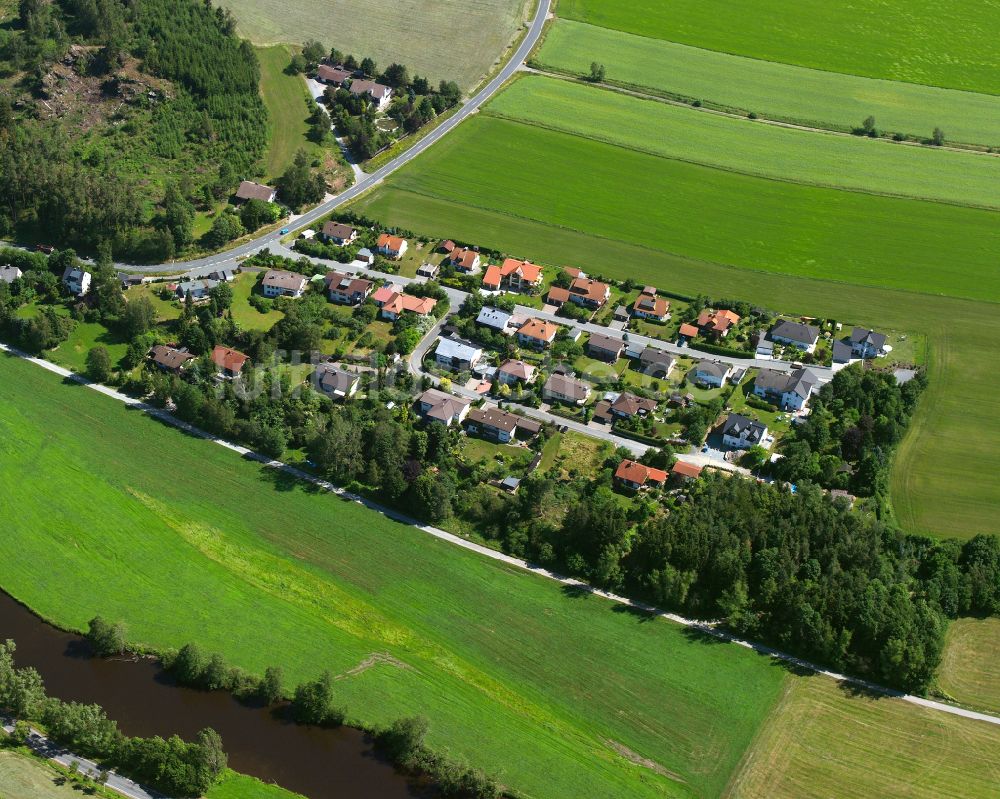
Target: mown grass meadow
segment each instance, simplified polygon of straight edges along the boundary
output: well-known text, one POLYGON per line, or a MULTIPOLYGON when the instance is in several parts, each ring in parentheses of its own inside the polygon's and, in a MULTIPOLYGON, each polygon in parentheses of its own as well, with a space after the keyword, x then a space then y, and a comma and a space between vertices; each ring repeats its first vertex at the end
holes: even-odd
POLYGON ((938 684, 947 695, 962 703, 994 712, 1000 712, 1000 633, 1000 619, 993 617, 979 619, 973 618, 960 619, 949 626, 946 641, 946 645, 938 675, 938 684))
POLYGON ((663 93, 773 119, 817 127, 851 131, 872 114, 879 129, 928 138, 935 127, 942 127, 949 142, 1000 147, 1000 96, 880 79, 875 79, 761 60, 613 30, 566 19, 557 19, 548 30, 543 46, 532 58, 539 67, 586 77, 594 60, 605 65, 607 81, 655 94, 663 93))
POLYGON ((431 720, 430 744, 493 773, 524 797, 645 797, 718 795, 788 679, 784 669, 740 648, 691 641, 681 627, 619 611, 601 600, 561 590, 558 585, 475 555, 328 494, 315 492, 206 441, 194 439, 78 385, 68 385, 36 366, 7 356, 0 359, 0 509, 6 524, 0 543, 0 586, 50 620, 78 630, 96 613, 127 622, 131 640, 160 648, 193 641, 256 673, 273 664, 282 664, 291 683, 328 669, 341 676, 377 652, 390 657, 335 684, 351 719, 379 724, 419 712, 431 720), (620 747, 658 764, 659 771, 637 766, 620 753, 620 747))

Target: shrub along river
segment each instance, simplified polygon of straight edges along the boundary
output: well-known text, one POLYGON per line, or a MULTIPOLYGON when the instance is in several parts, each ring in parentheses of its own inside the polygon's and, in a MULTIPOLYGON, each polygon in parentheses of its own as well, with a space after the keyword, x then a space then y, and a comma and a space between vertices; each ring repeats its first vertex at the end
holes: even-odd
POLYGON ((221 735, 231 768, 315 799, 400 799, 419 796, 418 784, 397 773, 392 765, 375 756, 368 736, 353 728, 322 729, 294 724, 283 717, 283 708, 263 708, 244 705, 225 692, 203 692, 179 686, 153 661, 92 658, 86 640, 48 625, 8 595, 0 591, 0 640, 13 639, 17 646, 15 663, 36 668, 44 679, 48 694, 64 700, 100 704, 125 735, 167 737, 176 734, 189 741, 204 727, 212 727, 221 735))

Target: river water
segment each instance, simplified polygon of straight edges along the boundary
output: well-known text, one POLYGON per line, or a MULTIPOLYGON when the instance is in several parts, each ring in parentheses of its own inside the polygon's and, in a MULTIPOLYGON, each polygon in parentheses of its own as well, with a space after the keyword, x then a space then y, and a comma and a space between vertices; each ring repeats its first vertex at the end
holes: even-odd
POLYGON ((272 709, 247 707, 223 692, 204 692, 178 686, 152 660, 134 662, 90 657, 86 642, 81 637, 54 629, 7 595, 0 591, 0 639, 15 639, 17 665, 35 667, 44 679, 48 693, 64 700, 100 704, 125 735, 166 737, 176 734, 190 741, 204 727, 212 727, 221 735, 231 768, 317 799, 401 799, 420 796, 417 786, 374 755, 371 743, 362 732, 351 728, 321 729, 292 724, 272 709))

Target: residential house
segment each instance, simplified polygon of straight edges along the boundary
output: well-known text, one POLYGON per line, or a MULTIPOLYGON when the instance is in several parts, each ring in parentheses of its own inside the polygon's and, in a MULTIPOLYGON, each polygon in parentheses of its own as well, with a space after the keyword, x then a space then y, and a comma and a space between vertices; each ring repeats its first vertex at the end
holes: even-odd
POLYGON ((620 357, 625 345, 622 339, 612 337, 601 334, 593 333, 590 337, 587 343, 587 350, 588 354, 595 358, 611 363, 615 363, 620 357))
POLYGON ((324 282, 330 300, 335 303, 349 305, 357 305, 363 302, 372 293, 373 287, 372 281, 356 277, 353 275, 331 271, 325 275, 324 282))
POLYGON ((302 296, 308 284, 308 278, 301 274, 280 270, 267 270, 261 282, 262 291, 265 297, 271 298, 282 296, 297 298, 302 296))
MULTIPOLYGON (((542 268, 528 261, 522 261, 508 257, 499 267, 499 279, 496 283, 498 288, 505 285, 509 290, 519 292, 527 292, 539 286, 542 278, 542 268)), ((491 273, 491 266, 484 277, 484 287, 488 287, 486 278, 489 277, 491 286, 497 273, 491 273)))
POLYGON ((519 433, 524 437, 530 437, 536 435, 541 429, 541 424, 537 422, 495 407, 471 408, 463 424, 468 432, 477 434, 499 443, 510 443, 519 433))
POLYGON ((277 195, 277 189, 269 186, 251 181, 243 180, 237 190, 235 196, 237 202, 245 202, 254 199, 261 200, 269 203, 274 201, 277 195))
POLYGON ((4 268, 0 268, 0 282, 8 283, 8 284, 22 277, 23 273, 18 267, 6 267, 4 268))
POLYGON ((632 315, 641 318, 662 322, 670 319, 670 302, 665 298, 659 297, 654 287, 646 286, 641 292, 633 304, 632 309, 632 315))
POLYGON ((483 350, 458 339, 448 338, 439 338, 435 351, 435 359, 438 364, 446 368, 458 371, 470 371, 479 363, 483 356, 483 350))
POLYGON ((849 341, 835 340, 832 346, 832 362, 835 364, 849 364, 851 360, 855 357, 853 346, 849 341))
POLYGON ((577 304, 590 309, 599 309, 606 303, 610 296, 610 287, 605 283, 584 277, 577 277, 571 283, 569 289, 569 300, 577 304))
POLYGON ((780 320, 771 328, 770 335, 772 341, 793 346, 810 353, 814 352, 821 332, 816 326, 785 320, 780 320))
POLYGON ((850 342, 853 353, 858 357, 865 359, 875 358, 884 355, 886 351, 885 347, 887 338, 884 334, 860 327, 854 327, 850 336, 850 342))
POLYGON ((591 391, 590 385, 571 376, 560 372, 554 372, 548 379, 543 387, 543 398, 550 402, 556 401, 569 404, 582 405, 586 402, 590 395, 591 391))
POLYGON ((420 413, 428 420, 441 422, 449 427, 452 423, 461 423, 469 412, 471 405, 471 401, 447 393, 436 389, 427 389, 418 399, 420 413))
POLYGON ((455 248, 451 253, 449 259, 450 264, 459 272, 470 274, 475 272, 480 268, 481 261, 479 252, 467 247, 465 248, 455 248))
POLYGON ((382 318, 394 321, 405 312, 413 313, 419 316, 427 316, 432 312, 437 302, 434 298, 418 297, 408 294, 390 290, 388 297, 381 293, 382 288, 372 297, 376 304, 380 306, 382 318))
POLYGON ((555 339, 559 328, 555 323, 535 318, 526 321, 517 331, 517 339, 523 345, 532 347, 536 349, 543 349, 549 347, 555 339))
MULTIPOLYGON (((124 272, 118 272, 116 276, 123 290, 136 286, 142 285, 145 281, 143 276, 139 274, 132 274, 124 272)), ((2 280, 2 274, 4 270, 0 270, 0 280, 2 280)))
POLYGON ((220 283, 219 281, 211 279, 203 279, 184 282, 175 285, 174 292, 180 301, 185 301, 189 295, 194 303, 199 303, 207 301, 210 297, 210 290, 220 283))
POLYGON ((392 91, 391 87, 366 79, 357 79, 352 81, 348 89, 353 96, 360 97, 367 97, 375 104, 378 111, 384 111, 388 106, 391 100, 392 91))
POLYGON ((220 345, 216 345, 211 354, 211 360, 221 371, 225 377, 233 378, 238 377, 250 357, 236 350, 220 345))
POLYGON ((333 66, 322 64, 317 67, 315 78, 316 81, 330 86, 340 87, 352 77, 351 71, 344 69, 342 65, 333 66))
POLYGON ((817 387, 817 378, 809 369, 798 368, 788 372, 766 369, 760 371, 754 381, 754 394, 771 402, 786 410, 802 410, 817 387))
POLYGON ((673 478, 680 482, 688 482, 692 480, 696 480, 701 474, 704 467, 701 466, 677 460, 671 468, 671 474, 673 478))
POLYGON ((423 277, 429 280, 435 279, 439 273, 440 265, 428 263, 424 263, 418 268, 416 273, 418 277, 423 277))
POLYGON ((625 459, 618 465, 614 477, 620 484, 629 489, 636 491, 641 490, 650 486, 661 487, 666 483, 667 474, 664 470, 653 468, 629 459, 625 459))
POLYGON ((357 229, 350 225, 343 223, 330 220, 326 222, 323 226, 321 233, 322 238, 327 241, 342 246, 346 245, 354 241, 358 237, 358 233, 357 229))
POLYGON ((65 268, 62 278, 62 282, 71 293, 78 297, 87 294, 91 285, 92 275, 88 272, 80 268, 70 266, 65 268))
POLYGON ((154 345, 148 353, 149 358, 157 367, 163 371, 176 374, 181 372, 195 356, 183 348, 176 348, 165 345, 154 345))
POLYGON ((496 373, 497 380, 502 384, 512 386, 517 384, 528 385, 534 381, 537 371, 535 367, 523 361, 514 359, 509 359, 499 366, 496 373))
POLYGON ((740 317, 736 314, 729 310, 718 310, 704 309, 694 324, 704 336, 716 339, 727 336, 731 328, 740 322, 740 317))
POLYGON ((697 363, 694 372, 694 381, 718 388, 721 388, 731 375, 733 367, 729 364, 715 360, 702 360, 697 363))
POLYGON ((236 274, 233 270, 225 269, 221 269, 210 272, 206 276, 207 279, 216 281, 218 283, 224 282, 228 283, 235 280, 236 274))
POLYGON ((676 363, 676 359, 669 353, 651 346, 646 346, 642 351, 639 358, 640 371, 644 374, 655 379, 667 379, 676 363))
POLYGON ((762 446, 767 437, 767 427, 760 422, 739 414, 730 413, 727 418, 722 429, 722 438, 724 445, 736 449, 748 449, 753 446, 762 446))
POLYGON ((400 237, 391 235, 387 233, 382 233, 377 240, 377 252, 393 260, 398 260, 404 255, 408 247, 407 241, 400 237))
POLYGON ((630 419, 636 416, 645 417, 653 413, 657 409, 657 404, 654 400, 637 396, 628 392, 623 392, 609 405, 609 413, 616 418, 630 419))
POLYGON ((484 306, 480 311, 476 319, 476 324, 482 325, 502 333, 506 331, 509 324, 512 318, 512 314, 493 307, 484 306))
POLYGON ((315 387, 321 392, 334 399, 346 399, 356 394, 360 381, 360 376, 336 367, 328 362, 317 365, 313 377, 315 387))

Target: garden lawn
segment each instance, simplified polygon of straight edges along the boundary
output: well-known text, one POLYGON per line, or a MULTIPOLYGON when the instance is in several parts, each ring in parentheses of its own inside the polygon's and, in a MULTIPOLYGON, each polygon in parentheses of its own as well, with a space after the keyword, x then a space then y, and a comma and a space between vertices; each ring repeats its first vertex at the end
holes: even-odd
POLYGON ((982 619, 967 618, 954 621, 947 631, 946 644, 938 674, 938 684, 945 693, 961 703, 995 712, 1000 712, 1000 633, 1000 618, 990 617, 982 619))
POLYGON ((719 795, 788 677, 766 659, 737 647, 700 644, 675 625, 618 611, 614 605, 465 551, 349 502, 309 488, 207 441, 183 434, 82 386, 67 384, 33 364, 2 356, 0 367, 0 512, 6 523, 0 542, 0 586, 53 622, 79 631, 94 614, 126 622, 131 641, 162 649, 193 641, 258 674, 268 665, 283 665, 289 685, 327 669, 338 675, 336 696, 352 720, 380 724, 417 712, 430 718, 430 745, 487 769, 523 797, 643 797, 719 795), (345 676, 372 653, 387 653, 398 660, 345 676), (620 753, 623 748, 657 764, 657 770, 637 766, 620 753))
POLYGON ((862 0, 852 3, 832 3, 825 0, 776 0, 763 4, 749 0, 718 0, 709 4, 700 0, 637 0, 628 4, 615 0, 559 0, 558 16, 637 34, 743 56, 837 72, 996 94, 1000 94, 1000 51, 995 44, 1000 32, 1000 3, 996 0, 957 0, 944 6, 932 0, 862 0))
POLYGON ((440 80, 453 80, 466 89, 472 88, 503 55, 529 11, 525 0, 455 0, 446 4, 433 0, 409 0, 392 3, 369 0, 319 2, 315 0, 234 0, 230 6, 238 22, 238 32, 259 44, 291 43, 300 44, 309 39, 317 39, 327 47, 335 47, 358 58, 372 56, 382 68, 394 62, 408 65, 411 74, 427 75, 435 84, 440 80))
POLYGON ((233 298, 231 310, 234 321, 244 328, 267 331, 285 315, 279 310, 272 310, 265 313, 261 313, 249 304, 249 299, 257 284, 259 273, 255 272, 245 272, 236 276, 231 284, 233 291, 233 298))
POLYGON ((276 785, 267 784, 255 778, 231 771, 227 771, 219 783, 212 787, 206 795, 205 799, 304 799, 301 795, 286 790, 276 785))
MULTIPOLYGON (((546 265, 549 270, 570 263, 592 273, 649 284, 680 294, 739 298, 786 313, 835 318, 845 323, 916 333, 927 342, 927 353, 918 359, 928 365, 930 383, 912 420, 909 432, 898 450, 893 471, 892 498, 896 513, 905 530, 933 535, 966 537, 996 531, 996 509, 1000 503, 1000 482, 992 478, 1000 469, 1000 430, 996 424, 995 397, 1000 395, 1000 372, 989 367, 995 359, 994 341, 1000 340, 1000 314, 995 303, 969 301, 805 277, 795 277, 687 257, 475 207, 395 189, 382 189, 365 197, 357 207, 369 216, 434 237, 468 240, 546 265)), ((729 242, 730 226, 707 232, 729 242)), ((615 196, 589 190, 591 197, 615 196)), ((875 268, 881 276, 884 264, 875 268)))
MULTIPOLYGON (((542 128, 479 115, 387 180, 386 186, 503 214, 522 218, 694 258, 783 273, 1000 301, 1000 272, 994 266, 1000 246, 1000 213, 916 200, 894 198, 788 183, 672 160, 542 128)), ((525 240, 519 248, 540 259, 525 240)), ((485 245, 481 234, 469 239, 485 245)))
POLYGON ((874 79, 754 59, 603 28, 560 18, 549 28, 542 48, 532 60, 539 67, 588 77, 594 60, 606 66, 606 81, 643 91, 694 100, 743 113, 755 112, 762 117, 818 127, 847 130, 858 127, 867 116, 874 115, 878 129, 928 138, 935 127, 942 127, 949 142, 1000 146, 1000 96, 946 89, 895 81, 874 79))
POLYGON ((826 679, 811 677, 789 681, 787 694, 773 714, 745 759, 743 767, 725 795, 733 799, 797 799, 804 796, 867 799, 874 796, 937 799, 945 796, 972 799, 995 797, 1000 778, 1000 763, 994 755, 1000 745, 1000 727, 931 710, 897 700, 853 694, 850 689, 826 679))
POLYGON ((973 152, 909 146, 840 134, 812 132, 716 114, 653 100, 645 100, 564 80, 528 75, 513 84, 486 107, 487 113, 663 157, 787 181, 1000 209, 1000 158, 973 152))

